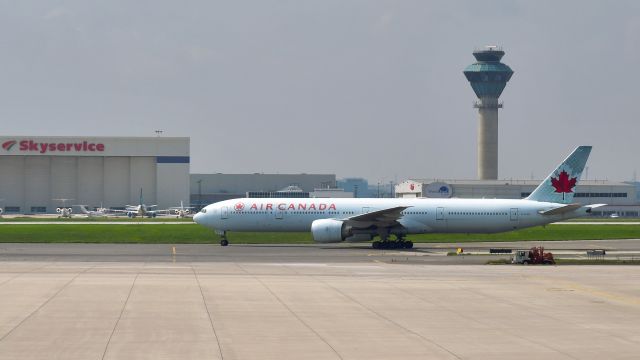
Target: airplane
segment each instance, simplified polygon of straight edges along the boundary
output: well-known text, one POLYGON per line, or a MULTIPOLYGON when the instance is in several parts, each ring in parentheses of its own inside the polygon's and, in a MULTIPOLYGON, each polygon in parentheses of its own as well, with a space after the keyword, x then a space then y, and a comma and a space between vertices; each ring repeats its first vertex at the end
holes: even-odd
POLYGON ((165 214, 169 212, 166 210, 150 210, 153 208, 158 206, 156 205, 148 205, 144 204, 142 192, 142 187, 140 190, 139 205, 126 205, 124 210, 113 210, 114 212, 119 213, 126 213, 127 217, 134 218, 138 216, 143 217, 155 218, 158 214, 165 214))
POLYGON ((59 199, 53 199, 51 200, 57 201, 61 201, 62 203, 62 207, 58 207, 57 206, 56 211, 59 215, 57 216, 60 218, 71 218, 72 216, 73 211, 72 207, 66 207, 65 205, 67 201, 73 200, 75 199, 71 199, 61 198, 59 199))
POLYGON ((180 207, 173 207, 169 208, 170 212, 173 212, 176 216, 178 218, 184 218, 189 217, 193 210, 193 207, 184 207, 183 205, 183 201, 180 202, 180 207))
POLYGON ((89 218, 96 217, 104 217, 109 216, 111 212, 106 208, 101 207, 96 209, 95 211, 89 210, 87 209, 87 205, 74 205, 79 207, 81 213, 85 215, 89 218))
POLYGON ((578 146, 526 199, 470 199, 454 198, 446 199, 424 198, 368 198, 242 198, 223 201, 208 205, 193 217, 194 222, 214 230, 221 238, 220 245, 228 246, 227 232, 233 231, 266 232, 295 232, 310 231, 315 242, 326 243, 370 241, 378 235, 379 239, 372 242, 375 249, 412 248, 414 243, 405 239, 405 235, 432 233, 497 233, 543 225, 563 220, 587 215, 595 208, 606 204, 583 205, 573 202, 574 191, 591 151, 592 146, 578 146))

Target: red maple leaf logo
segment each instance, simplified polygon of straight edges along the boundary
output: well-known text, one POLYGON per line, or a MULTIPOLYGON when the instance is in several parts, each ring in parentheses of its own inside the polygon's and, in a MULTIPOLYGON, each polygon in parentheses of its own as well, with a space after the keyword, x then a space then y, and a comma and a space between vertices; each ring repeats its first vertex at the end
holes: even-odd
POLYGON ((237 203, 235 206, 235 210, 238 211, 242 211, 244 208, 244 204, 242 203, 237 203))
POLYGON ((569 179, 569 174, 563 170, 558 176, 557 178, 551 178, 551 184, 555 189, 555 193, 562 193, 564 198, 564 193, 572 193, 573 191, 572 189, 576 186, 577 178, 575 177, 569 179))

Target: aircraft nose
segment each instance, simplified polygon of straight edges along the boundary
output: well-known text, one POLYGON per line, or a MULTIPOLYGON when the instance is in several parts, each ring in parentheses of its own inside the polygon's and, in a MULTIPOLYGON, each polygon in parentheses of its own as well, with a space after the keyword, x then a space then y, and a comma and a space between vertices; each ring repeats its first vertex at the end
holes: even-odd
POLYGON ((201 223, 197 220, 202 217, 202 213, 199 212, 197 213, 193 216, 193 220, 195 223, 199 224, 201 223))

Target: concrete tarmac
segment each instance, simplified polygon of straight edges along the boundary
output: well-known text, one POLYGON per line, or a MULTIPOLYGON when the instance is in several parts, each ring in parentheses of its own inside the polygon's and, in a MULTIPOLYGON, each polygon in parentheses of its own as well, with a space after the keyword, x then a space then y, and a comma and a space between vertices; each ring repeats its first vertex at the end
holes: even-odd
POLYGON ((515 358, 586 359, 636 359, 640 347, 640 266, 532 266, 438 265, 429 262, 393 261, 402 258, 458 258, 431 254, 433 247, 418 250, 414 256, 406 252, 376 252, 363 247, 281 246, 246 246, 179 245, 174 256, 169 245, 10 244, 1 244, 0 249, 0 359, 511 359, 515 358))
MULTIPOLYGON (((467 252, 487 252, 492 248, 527 249, 533 246, 543 246, 550 251, 573 252, 583 254, 589 249, 604 249, 610 252, 634 253, 640 257, 640 238, 627 240, 544 241, 452 243, 419 243, 411 250, 373 250, 370 243, 355 243, 292 245, 248 245, 232 244, 226 247, 222 247, 216 244, 182 244, 178 245, 162 244, 80 244, 0 243, 0 260, 25 261, 78 261, 121 262, 125 261, 162 262, 313 262, 328 263, 381 261, 386 262, 396 262, 407 261, 440 264, 483 264, 492 257, 484 256, 472 258, 468 257, 444 256, 447 252, 454 251, 460 246, 467 252)), ((492 258, 509 258, 510 254, 492 258)))

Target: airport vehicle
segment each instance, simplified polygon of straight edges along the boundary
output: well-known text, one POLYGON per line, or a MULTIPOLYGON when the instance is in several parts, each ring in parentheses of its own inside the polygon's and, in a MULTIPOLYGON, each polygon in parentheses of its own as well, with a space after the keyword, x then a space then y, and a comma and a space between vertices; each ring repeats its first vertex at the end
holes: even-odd
POLYGON ((195 222, 215 230, 222 238, 220 242, 222 246, 228 245, 227 232, 233 231, 272 232, 292 232, 311 231, 314 241, 321 243, 369 241, 378 236, 380 240, 373 241, 373 248, 411 248, 413 243, 405 240, 405 235, 428 233, 496 233, 537 226, 586 215, 601 204, 583 206, 572 202, 575 188, 591 151, 591 146, 578 146, 526 199, 480 199, 390 198, 384 199, 346 198, 244 198, 227 200, 208 205, 193 217, 195 222), (390 235, 394 235, 395 240, 390 240, 390 235))
POLYGON ((518 250, 512 258, 512 264, 522 264, 526 265, 531 264, 556 264, 552 253, 548 252, 544 252, 544 247, 533 247, 529 250, 518 250))

